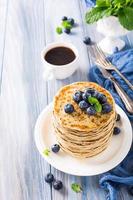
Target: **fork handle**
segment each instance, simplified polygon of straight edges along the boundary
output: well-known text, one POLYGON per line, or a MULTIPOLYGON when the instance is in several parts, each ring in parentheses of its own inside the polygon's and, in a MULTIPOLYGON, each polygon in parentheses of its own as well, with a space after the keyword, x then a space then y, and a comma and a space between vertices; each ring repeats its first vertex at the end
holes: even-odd
POLYGON ((114 85, 116 90, 124 104, 126 108, 129 113, 133 114, 133 102, 128 96, 118 83, 116 82, 114 78, 110 78, 112 81, 114 85))
POLYGON ((133 85, 125 78, 126 77, 122 75, 122 74, 117 68, 113 67, 113 68, 118 74, 127 84, 133 91, 133 85))

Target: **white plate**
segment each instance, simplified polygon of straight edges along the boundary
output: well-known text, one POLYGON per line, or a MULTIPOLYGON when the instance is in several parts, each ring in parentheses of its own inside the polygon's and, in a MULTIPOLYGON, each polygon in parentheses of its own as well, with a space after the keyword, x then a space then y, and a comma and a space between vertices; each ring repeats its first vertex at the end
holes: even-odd
POLYGON ((50 152, 49 156, 42 155, 45 148, 50 148, 53 144, 57 143, 55 135, 52 124, 52 103, 51 103, 44 109, 38 118, 35 128, 35 139, 36 145, 40 153, 45 159, 47 162, 57 169, 64 172, 69 174, 81 176, 85 176, 96 175, 107 171, 113 168, 119 164, 125 157, 129 151, 132 143, 132 128, 129 120, 124 111, 117 105, 116 106, 117 113, 119 113, 121 117, 121 121, 117 124, 121 129, 121 133, 118 135, 113 135, 113 136, 109 145, 107 149, 98 155, 91 158, 81 159, 77 159, 62 151, 61 150, 57 153, 50 152))

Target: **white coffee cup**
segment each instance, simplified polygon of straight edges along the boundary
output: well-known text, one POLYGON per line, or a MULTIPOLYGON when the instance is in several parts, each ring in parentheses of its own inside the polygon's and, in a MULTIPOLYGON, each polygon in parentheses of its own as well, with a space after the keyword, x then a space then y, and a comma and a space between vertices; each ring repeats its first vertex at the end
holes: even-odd
POLYGON ((78 62, 79 56, 77 48, 72 44, 71 43, 55 42, 57 43, 52 43, 47 45, 42 51, 41 54, 41 58, 45 68, 44 67, 44 72, 43 77, 45 80, 56 79, 64 79, 70 76, 75 72, 78 67, 78 62), (47 52, 51 49, 55 48, 56 47, 65 47, 69 48, 73 51, 75 55, 75 59, 71 62, 69 64, 61 65, 57 65, 51 64, 45 60, 45 56, 47 52))

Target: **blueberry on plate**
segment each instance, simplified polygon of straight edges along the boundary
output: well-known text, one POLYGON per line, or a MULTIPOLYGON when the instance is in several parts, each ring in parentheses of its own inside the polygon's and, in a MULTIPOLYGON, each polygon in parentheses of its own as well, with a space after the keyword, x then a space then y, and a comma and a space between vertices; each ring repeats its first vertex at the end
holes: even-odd
POLYGON ((88 115, 95 115, 96 113, 96 109, 95 111, 94 107, 90 106, 91 107, 87 108, 87 111, 86 111, 88 115))
POLYGON ((64 111, 69 114, 73 113, 74 111, 74 106, 71 104, 66 104, 64 107, 64 111))
POLYGON ((48 183, 52 183, 54 179, 54 178, 53 174, 49 173, 45 176, 45 181, 48 183))
POLYGON ((74 23, 75 23, 73 18, 68 18, 67 22, 68 21, 73 27, 74 23))
POLYGON ((59 152, 60 148, 61 147, 57 144, 53 144, 55 145, 52 145, 51 150, 55 153, 59 152))
POLYGON ((66 15, 65 17, 64 15, 62 18, 62 21, 66 21, 67 19, 66 15))
POLYGON ((82 92, 80 91, 76 91, 73 96, 73 100, 77 103, 79 103, 82 99, 82 92))
POLYGON ((87 109, 89 107, 89 103, 88 103, 84 100, 83 100, 79 102, 79 107, 83 110, 87 109))
POLYGON ((120 121, 121 117, 120 118, 120 114, 117 114, 117 118, 116 121, 120 121))
POLYGON ((114 135, 118 135, 121 131, 120 128, 116 127, 114 127, 113 135, 114 133, 114 135))
POLYGON ((58 190, 62 189, 63 185, 61 181, 57 180, 56 179, 53 183, 53 188, 57 190, 58 190))
POLYGON ((128 193, 133 196, 133 186, 129 186, 128 189, 128 193))
POLYGON ((91 44, 91 40, 90 37, 86 36, 83 40, 83 41, 86 45, 90 45, 91 44))
POLYGON ((107 99, 105 95, 101 93, 98 93, 97 98, 101 104, 103 104, 107 102, 107 99))
POLYGON ((71 30, 67 28, 65 28, 64 31, 66 34, 70 34, 71 30))
POLYGON ((108 113, 112 111, 112 106, 108 103, 104 103, 102 106, 102 111, 104 114, 108 113))

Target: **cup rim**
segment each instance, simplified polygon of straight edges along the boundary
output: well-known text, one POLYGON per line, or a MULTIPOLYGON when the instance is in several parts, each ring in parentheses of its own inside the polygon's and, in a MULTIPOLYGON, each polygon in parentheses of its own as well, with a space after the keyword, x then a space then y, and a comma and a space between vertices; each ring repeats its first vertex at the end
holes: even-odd
POLYGON ((41 56, 43 63, 47 64, 49 67, 58 68, 62 67, 66 67, 76 62, 79 57, 79 54, 77 49, 72 43, 62 42, 53 42, 48 44, 43 48, 43 50, 41 52, 41 56), (70 48, 74 53, 76 57, 75 58, 73 61, 67 64, 63 65, 55 65, 48 62, 44 59, 44 54, 45 56, 47 52, 51 49, 57 47, 59 47, 62 46, 70 48))

